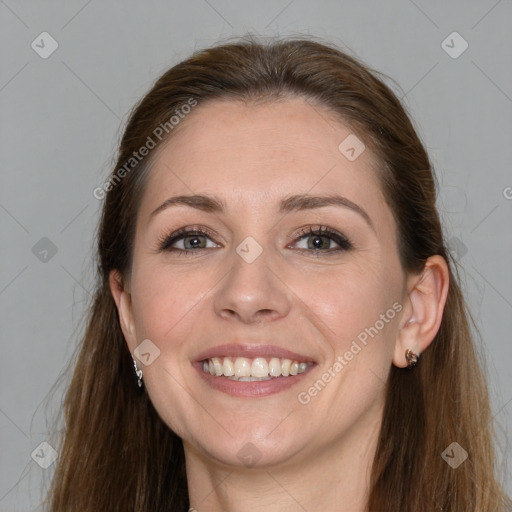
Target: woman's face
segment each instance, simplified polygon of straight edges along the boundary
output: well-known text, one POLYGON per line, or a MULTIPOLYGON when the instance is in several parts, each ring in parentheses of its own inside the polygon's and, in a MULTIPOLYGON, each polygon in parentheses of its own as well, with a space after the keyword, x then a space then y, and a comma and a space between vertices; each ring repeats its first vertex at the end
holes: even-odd
POLYGON ((399 262, 395 222, 382 194, 370 149, 365 149, 348 127, 332 120, 327 111, 304 100, 295 98, 270 104, 248 105, 233 101, 216 101, 196 107, 158 155, 150 172, 138 215, 132 271, 128 284, 127 319, 133 330, 125 332, 131 353, 138 354, 149 396, 160 416, 183 439, 187 450, 228 465, 271 465, 307 461, 352 443, 364 447, 369 431, 375 432, 380 424, 385 385, 403 318, 402 302, 406 300, 405 276, 399 262))

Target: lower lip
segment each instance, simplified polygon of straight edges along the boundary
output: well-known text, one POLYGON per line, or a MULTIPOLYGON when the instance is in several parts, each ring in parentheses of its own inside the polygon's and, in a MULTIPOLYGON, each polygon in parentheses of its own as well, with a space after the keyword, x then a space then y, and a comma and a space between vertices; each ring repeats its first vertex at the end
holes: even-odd
POLYGON ((213 376, 209 373, 203 371, 202 363, 194 363, 194 366, 200 375, 209 386, 216 390, 232 396, 243 397, 264 397, 278 393, 288 389, 300 382, 305 375, 314 367, 310 366, 303 372, 294 376, 282 377, 274 377, 268 380, 256 381, 238 381, 222 376, 213 376))

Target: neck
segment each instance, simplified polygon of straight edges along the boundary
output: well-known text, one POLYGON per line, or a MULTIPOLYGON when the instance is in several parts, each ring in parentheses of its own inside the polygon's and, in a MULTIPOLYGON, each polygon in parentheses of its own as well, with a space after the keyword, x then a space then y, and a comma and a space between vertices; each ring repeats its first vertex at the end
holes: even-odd
POLYGON ((184 441, 189 494, 191 509, 200 512, 237 512, 241 510, 252 511, 278 512, 316 510, 327 512, 365 512, 368 495, 370 474, 378 437, 381 414, 357 422, 349 432, 315 452, 314 456, 300 452, 281 464, 265 467, 233 467, 214 461, 184 441))

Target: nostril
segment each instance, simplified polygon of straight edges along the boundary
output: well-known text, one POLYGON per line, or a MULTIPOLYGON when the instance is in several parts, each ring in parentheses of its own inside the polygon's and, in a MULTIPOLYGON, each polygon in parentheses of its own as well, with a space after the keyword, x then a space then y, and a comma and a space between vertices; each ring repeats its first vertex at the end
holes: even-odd
POLYGON ((278 313, 271 309, 262 309, 255 312, 255 313, 249 316, 253 317, 250 319, 248 318, 244 320, 245 315, 241 312, 238 312, 232 309, 226 308, 222 310, 221 314, 226 317, 235 317, 240 319, 248 323, 253 323, 257 322, 263 318, 268 318, 274 314, 278 313))

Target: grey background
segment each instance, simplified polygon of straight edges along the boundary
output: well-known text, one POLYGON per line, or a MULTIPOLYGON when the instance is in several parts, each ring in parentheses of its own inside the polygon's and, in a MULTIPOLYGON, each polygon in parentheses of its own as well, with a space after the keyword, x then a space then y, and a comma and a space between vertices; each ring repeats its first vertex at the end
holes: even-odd
MULTIPOLYGON (((42 441, 52 442, 51 423, 65 387, 65 378, 51 395, 47 395, 73 353, 92 282, 92 238, 101 202, 93 197, 93 189, 103 182, 113 162, 116 143, 130 108, 164 70, 199 48, 229 36, 253 32, 265 35, 313 34, 354 50, 364 61, 395 79, 402 90, 390 83, 406 103, 435 164, 441 188, 439 206, 453 250, 461 264, 464 287, 482 335, 481 353, 487 358, 494 412, 503 429, 500 435, 506 460, 512 457, 506 438, 511 429, 512 385, 511 355, 512 305, 511 236, 512 188, 512 4, 511 0, 407 1, 237 1, 232 0, 152 1, 88 1, 48 2, 0 0, 0 43, 2 67, 0 82, 0 152, 1 158, 0 217, 2 237, 0 279, 1 350, 0 367, 0 511, 36 511, 54 465, 44 470, 30 456, 42 441), (41 58, 30 45, 46 30, 60 45, 48 59, 41 58), (450 57, 440 44, 456 30, 470 46, 457 58, 450 57)), ((453 51, 461 49, 460 41, 448 39, 453 51)))

